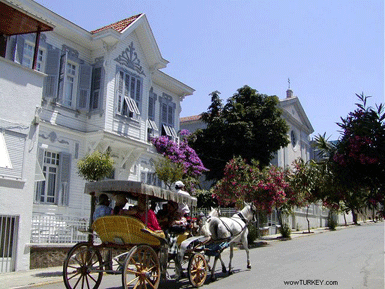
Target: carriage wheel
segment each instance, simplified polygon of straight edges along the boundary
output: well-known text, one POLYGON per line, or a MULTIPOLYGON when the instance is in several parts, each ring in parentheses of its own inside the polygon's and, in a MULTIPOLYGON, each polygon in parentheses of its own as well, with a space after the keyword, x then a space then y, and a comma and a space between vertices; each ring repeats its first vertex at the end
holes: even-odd
POLYGON ((195 254, 191 256, 189 261, 188 268, 188 274, 190 283, 195 287, 198 287, 202 286, 205 282, 207 275, 207 269, 208 267, 207 262, 204 255, 200 253, 195 253, 195 254))
POLYGON ((102 265, 103 262, 102 257, 98 249, 86 242, 81 242, 72 247, 68 253, 63 265, 63 278, 66 288, 69 289, 81 288, 94 289, 98 288, 101 282, 103 274, 102 265))
POLYGON ((149 288, 154 289, 158 288, 159 283, 161 275, 160 264, 158 256, 156 252, 150 246, 146 245, 140 245, 131 249, 126 258, 123 269, 122 274, 122 281, 124 289, 132 288, 136 288, 140 289, 149 288))

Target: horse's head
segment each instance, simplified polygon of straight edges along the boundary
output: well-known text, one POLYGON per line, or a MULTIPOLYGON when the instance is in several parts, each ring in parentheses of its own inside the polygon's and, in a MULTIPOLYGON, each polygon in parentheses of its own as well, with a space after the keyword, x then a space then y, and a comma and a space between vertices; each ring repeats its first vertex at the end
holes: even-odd
POLYGON ((208 218, 215 217, 219 217, 221 214, 221 212, 219 208, 215 208, 211 207, 211 210, 208 215, 208 218))
POLYGON ((244 202, 245 206, 245 210, 246 208, 248 212, 247 216, 245 216, 249 221, 253 219, 255 221, 256 221, 257 209, 254 203, 252 202, 250 203, 244 202))

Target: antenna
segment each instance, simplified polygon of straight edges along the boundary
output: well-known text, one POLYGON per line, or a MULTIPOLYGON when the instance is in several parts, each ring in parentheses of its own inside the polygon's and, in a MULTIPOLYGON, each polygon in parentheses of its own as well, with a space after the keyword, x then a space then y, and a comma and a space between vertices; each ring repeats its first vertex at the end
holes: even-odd
POLYGON ((290 78, 288 78, 288 87, 290 90, 290 78))

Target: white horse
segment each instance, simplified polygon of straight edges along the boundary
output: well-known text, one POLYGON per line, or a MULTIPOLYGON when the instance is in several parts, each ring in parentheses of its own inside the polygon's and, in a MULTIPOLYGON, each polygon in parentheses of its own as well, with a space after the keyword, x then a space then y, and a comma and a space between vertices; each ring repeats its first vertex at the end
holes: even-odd
MULTIPOLYGON (((256 212, 256 208, 254 204, 245 203, 245 207, 239 212, 235 214, 230 218, 224 217, 211 217, 209 224, 208 222, 209 231, 213 240, 229 240, 230 248, 230 257, 228 273, 232 274, 231 266, 233 255, 233 251, 234 243, 242 242, 242 244, 246 251, 247 259, 247 268, 251 270, 251 264, 250 264, 248 243, 247 239, 248 231, 247 225, 253 218, 256 212)), ((216 257, 211 274, 211 278, 214 279, 214 272, 217 259, 216 257)))

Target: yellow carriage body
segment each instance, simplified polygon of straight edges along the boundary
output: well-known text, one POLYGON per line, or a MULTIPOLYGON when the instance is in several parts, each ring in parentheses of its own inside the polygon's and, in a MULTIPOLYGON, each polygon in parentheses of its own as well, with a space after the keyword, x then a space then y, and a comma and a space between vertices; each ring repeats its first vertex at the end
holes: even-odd
POLYGON ((160 238, 165 238, 163 233, 150 232, 143 222, 133 217, 127 216, 104 216, 94 221, 92 228, 97 234, 100 238, 102 242, 106 244, 131 245, 146 244, 152 246, 160 246, 160 238), (159 238, 158 238, 153 235, 157 235, 159 238))

